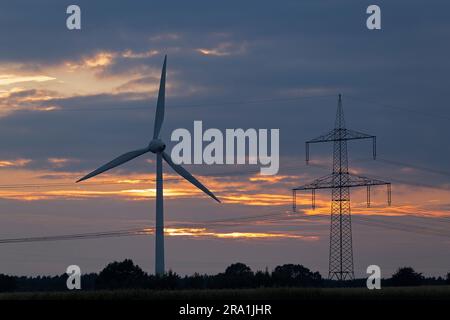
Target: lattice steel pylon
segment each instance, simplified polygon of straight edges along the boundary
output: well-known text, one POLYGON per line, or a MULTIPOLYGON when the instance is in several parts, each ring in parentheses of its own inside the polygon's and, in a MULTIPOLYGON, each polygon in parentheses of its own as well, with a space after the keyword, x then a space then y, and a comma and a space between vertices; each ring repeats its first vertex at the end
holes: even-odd
POLYGON ((388 205, 391 205, 391 183, 375 179, 360 176, 349 173, 348 167, 347 140, 372 139, 373 143, 373 158, 376 159, 376 137, 371 135, 348 129, 346 129, 342 104, 342 97, 339 93, 338 105, 335 123, 335 128, 329 132, 316 138, 306 142, 306 162, 309 163, 309 146, 311 143, 334 142, 333 161, 333 169, 332 174, 319 178, 308 184, 292 189, 293 193, 293 210, 296 211, 296 192, 300 190, 311 190, 312 194, 312 207, 315 208, 315 193, 316 189, 332 189, 331 198, 331 213, 330 236, 329 263, 329 279, 344 280, 354 280, 353 254, 350 197, 350 188, 367 186, 367 206, 370 207, 370 190, 371 186, 382 185, 387 185, 388 205))

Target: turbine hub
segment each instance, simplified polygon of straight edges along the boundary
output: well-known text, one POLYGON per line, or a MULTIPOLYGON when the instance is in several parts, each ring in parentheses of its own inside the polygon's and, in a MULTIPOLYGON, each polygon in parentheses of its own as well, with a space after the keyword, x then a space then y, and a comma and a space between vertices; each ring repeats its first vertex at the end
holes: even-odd
POLYGON ((166 147, 165 143, 161 140, 159 139, 155 139, 151 141, 148 147, 151 152, 154 153, 159 153, 164 151, 166 147))

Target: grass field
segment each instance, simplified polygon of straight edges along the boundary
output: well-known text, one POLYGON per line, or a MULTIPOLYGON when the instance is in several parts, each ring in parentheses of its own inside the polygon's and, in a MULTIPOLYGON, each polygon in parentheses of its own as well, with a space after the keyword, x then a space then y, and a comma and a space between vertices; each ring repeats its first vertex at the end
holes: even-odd
POLYGON ((6 293, 0 293, 0 300, 211 300, 301 300, 305 301, 312 300, 340 299, 363 300, 450 300, 450 286, 422 286, 420 287, 411 287, 383 288, 380 290, 370 290, 363 288, 276 288, 242 289, 202 290, 133 290, 99 291, 55 292, 6 293))

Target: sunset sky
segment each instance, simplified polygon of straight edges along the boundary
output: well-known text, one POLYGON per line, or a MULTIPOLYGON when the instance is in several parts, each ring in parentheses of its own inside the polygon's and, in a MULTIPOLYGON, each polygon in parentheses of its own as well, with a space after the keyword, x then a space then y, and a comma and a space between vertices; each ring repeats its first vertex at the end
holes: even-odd
POLYGON ((62 274, 70 263, 79 265, 83 272, 97 272, 111 261, 131 258, 147 272, 153 272, 154 242, 151 229, 154 221, 155 170, 154 155, 146 155, 79 185, 74 183, 80 177, 124 152, 144 147, 151 141, 159 78, 164 55, 168 55, 166 115, 162 136, 167 143, 174 128, 192 129, 194 120, 202 120, 204 128, 280 129, 280 173, 275 176, 261 176, 256 165, 189 165, 185 166, 224 202, 217 204, 165 166, 166 267, 181 274, 222 272, 231 262, 244 262, 256 270, 287 263, 300 263, 327 276, 328 265, 330 190, 317 192, 316 211, 311 211, 309 192, 297 195, 298 213, 292 213, 291 189, 331 172, 332 145, 312 145, 310 166, 305 165, 304 142, 333 128, 338 93, 342 93, 347 127, 377 136, 379 160, 371 160, 372 144, 364 141, 348 143, 351 172, 393 182, 392 207, 386 207, 385 187, 373 188, 371 209, 366 208, 365 189, 352 190, 353 240, 356 276, 364 276, 367 265, 378 264, 387 277, 398 267, 409 265, 428 275, 443 275, 450 271, 450 167, 448 91, 450 22, 448 1, 432 1, 425 7, 422 1, 376 1, 382 10, 382 31, 367 31, 365 10, 372 1, 145 1, 76 1, 82 12, 82 31, 67 31, 65 10, 73 1, 0 1, 0 231, 0 239, 100 232, 138 228, 149 229, 145 236, 49 242, 0 244, 0 273, 21 275, 62 274))

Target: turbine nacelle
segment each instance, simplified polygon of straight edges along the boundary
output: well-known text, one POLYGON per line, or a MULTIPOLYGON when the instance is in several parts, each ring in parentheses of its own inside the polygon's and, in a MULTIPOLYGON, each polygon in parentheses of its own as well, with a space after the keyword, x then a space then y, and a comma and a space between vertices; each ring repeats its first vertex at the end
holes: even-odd
POLYGON ((160 139, 153 139, 149 144, 148 149, 153 153, 161 153, 165 150, 166 146, 164 142, 160 139))

